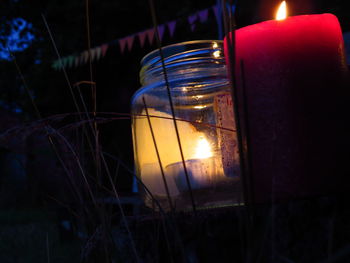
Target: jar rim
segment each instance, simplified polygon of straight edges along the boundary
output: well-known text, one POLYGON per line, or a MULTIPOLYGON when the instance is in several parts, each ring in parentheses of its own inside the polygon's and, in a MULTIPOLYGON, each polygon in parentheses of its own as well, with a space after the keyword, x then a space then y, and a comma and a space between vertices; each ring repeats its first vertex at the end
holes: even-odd
MULTIPOLYGON (((179 51, 177 48, 182 46, 184 48, 180 51, 186 51, 193 49, 193 46, 197 45, 206 44, 210 44, 212 45, 216 43, 222 46, 223 42, 222 40, 193 40, 191 41, 187 41, 173 44, 165 46, 161 48, 164 58, 168 57, 169 55, 173 55, 174 53, 179 51), (173 50, 173 52, 169 51, 173 50)), ((141 65, 145 65, 146 64, 154 58, 158 56, 159 56, 159 48, 158 48, 147 54, 141 59, 141 65)))

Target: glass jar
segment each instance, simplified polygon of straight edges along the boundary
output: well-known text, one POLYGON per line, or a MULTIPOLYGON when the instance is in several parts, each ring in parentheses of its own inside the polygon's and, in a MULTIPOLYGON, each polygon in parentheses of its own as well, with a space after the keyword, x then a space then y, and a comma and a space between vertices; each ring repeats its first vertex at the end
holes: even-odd
POLYGON ((158 50, 151 52, 142 59, 140 77, 142 86, 134 95, 132 99, 132 125, 135 165, 137 175, 144 184, 140 186, 140 191, 147 206, 158 209, 159 203, 165 211, 173 207, 177 210, 185 210, 192 209, 192 199, 197 208, 205 208, 240 204, 242 199, 237 142, 230 89, 223 52, 223 42, 216 40, 186 42, 163 47, 162 50, 166 72, 165 77, 160 54, 158 50), (187 173, 187 179, 185 172, 167 90, 167 82, 169 87, 181 145, 187 173))

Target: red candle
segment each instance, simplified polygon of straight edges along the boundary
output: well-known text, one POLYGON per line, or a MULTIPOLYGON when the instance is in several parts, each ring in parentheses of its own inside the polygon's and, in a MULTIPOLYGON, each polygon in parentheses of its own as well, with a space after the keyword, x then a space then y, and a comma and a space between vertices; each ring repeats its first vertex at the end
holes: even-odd
MULTIPOLYGON (((346 160, 349 156, 347 126, 348 118, 344 113, 349 93, 344 84, 347 73, 347 67, 345 62, 344 47, 341 29, 337 18, 331 14, 321 14, 319 15, 306 15, 290 17, 281 21, 273 20, 249 26, 236 30, 236 76, 238 93, 241 94, 242 88, 239 63, 243 60, 247 111, 247 122, 251 160, 251 184, 255 202, 267 202, 272 198, 276 200, 287 200, 309 196, 321 195, 348 190, 350 181, 346 167, 346 160)), ((225 39, 225 51, 227 55, 227 39, 225 39)))

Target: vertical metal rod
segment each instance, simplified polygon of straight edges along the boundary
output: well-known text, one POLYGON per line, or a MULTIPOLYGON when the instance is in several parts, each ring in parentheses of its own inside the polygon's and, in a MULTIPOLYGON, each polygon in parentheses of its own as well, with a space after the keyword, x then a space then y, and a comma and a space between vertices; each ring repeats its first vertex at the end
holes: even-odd
POLYGON ((190 199, 191 201, 194 214, 197 215, 196 207, 193 195, 193 193, 188 173, 186 166, 185 160, 181 143, 180 138, 180 136, 175 116, 175 114, 172 97, 171 94, 167 73, 164 60, 164 56, 162 50, 161 43, 157 26, 158 25, 156 15, 155 8, 153 0, 149 0, 149 4, 150 6, 153 23, 158 46, 159 53, 161 58, 161 62, 163 70, 164 75, 164 79, 166 86, 167 93, 171 110, 175 131, 178 143, 180 153, 184 171, 190 195, 190 199))
POLYGON ((146 113, 149 126, 151 134, 155 149, 157 157, 161 172, 162 177, 166 192, 170 208, 173 212, 174 209, 170 195, 168 186, 163 168, 163 167, 160 156, 156 141, 150 118, 146 101, 144 97, 142 97, 143 102, 146 113))

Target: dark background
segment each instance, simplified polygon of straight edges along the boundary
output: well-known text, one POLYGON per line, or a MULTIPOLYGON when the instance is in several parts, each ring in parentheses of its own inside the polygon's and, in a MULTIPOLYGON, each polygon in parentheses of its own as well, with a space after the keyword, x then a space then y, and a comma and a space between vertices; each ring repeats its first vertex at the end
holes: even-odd
MULTIPOLYGON (((55 211, 71 201, 72 194, 63 170, 55 155, 47 144, 47 137, 25 88, 29 89, 41 114, 41 119, 48 118, 53 127, 58 128, 68 125, 67 137, 76 147, 76 140, 82 136, 81 126, 73 124, 78 120, 73 116, 76 111, 67 81, 72 85, 80 81, 88 81, 92 80, 96 83, 98 112, 129 113, 131 98, 134 92, 140 87, 139 80, 140 60, 149 52, 157 48, 156 41, 152 45, 147 42, 141 47, 139 41, 135 38, 132 50, 121 53, 118 43, 110 44, 106 56, 92 63, 92 69, 90 73, 89 63, 77 67, 67 68, 67 79, 62 71, 54 70, 51 66, 57 56, 41 15, 45 15, 61 57, 80 53, 88 48, 86 18, 86 2, 74 0, 9 0, 0 2, 0 51, 7 53, 7 44, 12 48, 15 44, 9 44, 13 19, 22 18, 33 26, 25 28, 17 38, 18 43, 29 46, 13 53, 16 59, 3 57, 0 62, 0 223, 5 225, 9 223, 18 224, 25 222, 45 222, 46 228, 41 223, 35 231, 39 243, 45 247, 46 233, 50 234, 54 243, 56 233, 51 223, 51 215, 41 214, 49 205, 56 204, 55 211), (58 114, 69 114, 59 121, 51 121, 58 114), (31 41, 25 41, 28 32, 34 37, 31 41), (6 129, 16 128, 5 136, 6 129), (19 159, 23 162, 13 161, 19 159)), ((89 15, 91 48, 153 27, 148 0, 141 1, 89 0, 89 15)), ((155 4, 159 24, 177 19, 177 26, 172 38, 166 29, 162 43, 164 45, 190 40, 218 38, 218 24, 211 9, 206 23, 196 23, 196 29, 192 32, 187 20, 188 15, 205 8, 210 8, 216 4, 215 0, 191 0, 163 1, 157 0, 155 4)), ((122 161, 125 167, 119 167, 113 160, 107 160, 111 170, 120 169, 115 183, 118 191, 126 195, 131 193, 132 176, 128 170, 133 170, 133 161, 131 127, 130 119, 110 121, 99 125, 101 149, 122 161)), ((37 254, 41 247, 29 247, 25 258, 15 261, 15 250, 30 243, 32 233, 26 227, 20 228, 0 228, 0 246, 7 244, 0 254, 0 262, 45 262, 45 251, 37 254), (24 239, 11 239, 17 232, 24 239), (11 256, 1 258, 1 254, 11 256), (32 260, 29 255, 36 255, 32 260)), ((350 30, 350 10, 347 6, 348 0, 291 0, 287 2, 289 15, 321 13, 333 13, 338 17, 344 32, 350 30)), ((280 1, 272 0, 238 0, 236 9, 237 27, 241 27, 273 18, 277 7, 280 1)), ((89 111, 93 109, 91 87, 87 84, 80 86, 89 111)), ((69 243, 69 248, 58 246, 55 251, 58 256, 76 248, 74 244, 69 243)), ((72 167, 71 171, 76 171, 76 164, 67 160, 67 165, 72 167)), ((93 173, 94 167, 86 164, 87 173, 93 173)), ((56 256, 52 261, 67 260, 56 256)), ((72 252, 72 258, 78 257, 76 252, 72 252)), ((92 159, 85 156, 87 163, 92 159)))
MULTIPOLYGON (((22 18, 32 24, 32 28, 23 29, 22 36, 27 29, 34 37, 28 48, 20 52, 15 52, 16 59, 28 87, 35 97, 35 101, 43 117, 61 113, 71 113, 76 111, 66 80, 62 71, 56 71, 52 69, 51 64, 57 57, 41 15, 45 16, 51 30, 59 52, 62 57, 87 50, 86 5, 85 1, 37 1, 13 0, 11 1, 2 1, 0 14, 2 41, 2 50, 6 52, 6 36, 10 35, 9 30, 13 18, 22 18)), ((97 88, 97 109, 101 112, 108 112, 129 113, 131 96, 139 87, 138 73, 140 68, 140 61, 143 56, 157 47, 155 41, 151 46, 147 41, 142 49, 136 37, 131 51, 125 51, 121 54, 117 43, 111 44, 104 58, 92 63, 92 76, 97 88)), ((91 48, 114 40, 152 27, 152 21, 148 1, 90 1, 90 32, 91 48)), ((201 9, 208 8, 214 5, 216 1, 155 1, 159 25, 177 18, 177 27, 174 35, 171 39, 166 29, 162 45, 189 40, 218 38, 218 29, 215 17, 211 9, 206 23, 197 23, 195 31, 191 32, 190 27, 187 21, 187 16, 201 9)), ((13 109, 18 105, 23 111, 18 117, 27 121, 34 121, 35 117, 31 103, 23 87, 23 83, 13 62, 2 60, 0 64, 0 99, 9 107, 13 109)), ((101 125, 101 131, 102 145, 106 151, 116 154, 132 168, 132 153, 130 125, 130 121, 118 121, 105 125, 101 125)), ((344 31, 349 30, 349 18, 345 0, 331 1, 301 0, 288 1, 289 14, 294 15, 329 12, 337 15, 344 31)), ((250 1, 237 1, 237 26, 241 27, 273 18, 280 1, 268 0, 250 1)), ((80 81, 91 81, 89 63, 75 68, 67 69, 69 81, 72 85, 80 81)), ((82 88, 89 109, 93 109, 89 89, 86 85, 82 88)), ((131 182, 120 184, 129 186, 131 182)))

